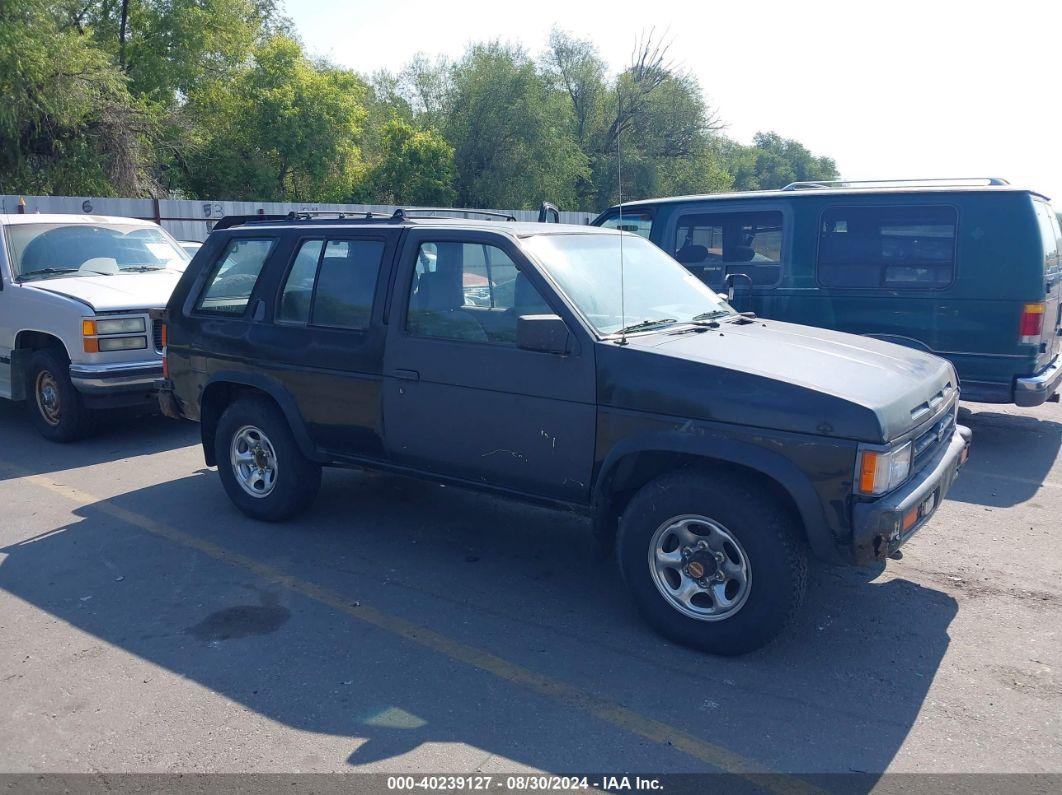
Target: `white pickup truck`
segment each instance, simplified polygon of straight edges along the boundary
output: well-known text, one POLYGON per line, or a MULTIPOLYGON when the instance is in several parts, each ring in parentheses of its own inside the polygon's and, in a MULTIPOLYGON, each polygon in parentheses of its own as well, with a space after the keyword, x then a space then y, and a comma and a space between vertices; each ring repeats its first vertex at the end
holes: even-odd
POLYGON ((61 443, 77 439, 88 429, 94 409, 151 406, 156 381, 162 374, 162 330, 154 326, 148 310, 164 307, 190 258, 181 246, 157 224, 137 219, 95 216, 26 214, 0 216, 0 397, 26 402, 31 421, 44 437, 61 443))

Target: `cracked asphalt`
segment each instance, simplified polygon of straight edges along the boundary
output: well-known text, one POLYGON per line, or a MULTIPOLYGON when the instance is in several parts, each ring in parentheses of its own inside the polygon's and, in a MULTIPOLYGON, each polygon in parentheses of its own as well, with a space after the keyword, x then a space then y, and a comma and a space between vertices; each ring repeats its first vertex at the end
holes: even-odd
POLYGON ((746 657, 724 660, 673 646, 646 629, 624 593, 614 562, 591 563, 588 523, 581 518, 397 477, 330 469, 312 511, 285 525, 258 525, 236 512, 202 459, 196 426, 156 417, 114 419, 86 442, 60 447, 39 440, 15 404, 0 403, 0 772, 573 772, 1062 772, 1062 407, 1055 403, 1033 410, 968 404, 961 420, 975 430, 971 461, 933 521, 905 547, 903 559, 871 570, 813 566, 807 603, 797 624, 774 644, 746 657))

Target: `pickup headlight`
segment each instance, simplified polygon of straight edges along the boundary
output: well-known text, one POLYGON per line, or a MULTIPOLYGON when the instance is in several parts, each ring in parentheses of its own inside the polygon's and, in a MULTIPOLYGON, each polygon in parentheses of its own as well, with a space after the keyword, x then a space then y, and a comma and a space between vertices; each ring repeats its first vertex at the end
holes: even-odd
POLYGON ((878 496, 893 490, 904 482, 910 473, 912 458, 912 446, 909 442, 893 450, 872 449, 860 446, 857 461, 855 491, 859 494, 870 496, 878 496))
POLYGON ((107 335, 145 332, 146 328, 144 317, 126 318, 87 320, 83 323, 85 336, 98 335, 107 335))
POLYGON ((103 352, 112 351, 145 349, 147 346, 147 340, 145 336, 138 336, 134 337, 106 338, 98 340, 99 351, 103 352))
POLYGON ((82 319, 83 348, 86 353, 93 353, 147 349, 147 338, 144 334, 147 327, 144 317, 82 319), (116 335, 140 334, 137 336, 116 336, 116 335))

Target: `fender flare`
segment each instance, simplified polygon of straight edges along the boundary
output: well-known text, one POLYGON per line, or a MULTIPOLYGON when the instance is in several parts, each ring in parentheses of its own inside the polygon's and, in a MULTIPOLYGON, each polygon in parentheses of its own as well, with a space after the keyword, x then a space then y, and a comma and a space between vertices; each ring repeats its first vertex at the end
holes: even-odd
MULTIPOLYGON (((200 415, 202 419, 202 410, 203 398, 211 387, 220 384, 250 387, 262 392, 274 400, 286 418, 295 440, 303 454, 311 460, 320 461, 321 459, 303 420, 294 397, 278 379, 260 373, 234 370, 222 370, 212 374, 203 386, 200 395, 200 415)), ((202 441, 207 464, 211 466, 216 465, 212 441, 213 428, 208 428, 206 423, 201 422, 202 441)))
POLYGON ((612 448, 602 463, 592 491, 595 533, 610 532, 606 527, 611 487, 625 460, 629 461, 641 454, 671 453, 702 458, 745 467, 772 479, 789 495, 797 509, 810 547, 815 556, 828 561, 839 562, 843 559, 838 549, 838 540, 830 530, 821 501, 808 478, 793 462, 781 455, 751 443, 722 437, 671 430, 636 435, 626 438, 612 448))

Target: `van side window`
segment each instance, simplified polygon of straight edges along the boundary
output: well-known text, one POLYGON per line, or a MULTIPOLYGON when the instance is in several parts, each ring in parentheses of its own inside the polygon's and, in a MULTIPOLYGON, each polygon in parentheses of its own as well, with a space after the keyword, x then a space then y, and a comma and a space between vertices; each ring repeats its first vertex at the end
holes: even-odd
POLYGON ((552 314, 552 310, 536 289, 505 252, 489 244, 439 241, 422 243, 418 250, 408 307, 407 330, 417 336, 515 346, 517 321, 522 314, 552 314))
POLYGON ((611 215, 600 223, 600 227, 614 229, 619 229, 636 234, 644 238, 649 239, 652 227, 653 215, 649 211, 625 210, 621 218, 618 212, 611 215))
POLYGON ((385 246, 382 240, 305 240, 301 245, 285 282, 277 315, 279 321, 357 330, 366 329, 369 325, 376 285, 385 246))
POLYGON ((780 282, 783 235, 783 214, 779 211, 762 211, 758 212, 688 214, 681 216, 677 222, 676 233, 670 255, 714 289, 724 289, 727 275, 742 274, 748 276, 754 286, 771 286, 780 282))
POLYGON ((218 262, 196 307, 198 311, 235 315, 240 315, 244 312, 259 275, 275 241, 271 239, 234 238, 230 241, 218 262))
POLYGON ((819 284, 825 287, 907 289, 943 288, 953 281, 954 273, 957 214, 955 208, 927 206, 880 207, 832 207, 823 213, 820 228, 817 264, 819 284))

